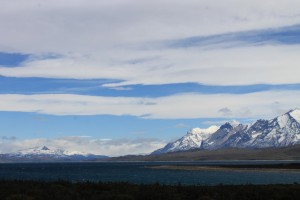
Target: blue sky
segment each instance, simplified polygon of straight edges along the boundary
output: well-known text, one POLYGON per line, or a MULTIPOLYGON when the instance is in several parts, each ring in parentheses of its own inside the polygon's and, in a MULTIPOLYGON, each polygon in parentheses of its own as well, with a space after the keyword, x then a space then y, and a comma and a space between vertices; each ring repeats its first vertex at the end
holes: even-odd
POLYGON ((13 0, 2 4, 0 11, 0 29, 3 34, 0 38, 0 88, 1 152, 8 152, 40 145, 47 145, 107 155, 116 155, 148 153, 181 136, 192 127, 206 128, 211 125, 219 125, 229 120, 237 120, 243 123, 249 123, 258 118, 272 118, 299 106, 300 90, 299 71, 300 57, 300 3, 292 0, 282 1, 247 1, 227 0, 219 2, 187 0, 183 5, 181 1, 158 1, 144 2, 132 0, 121 2, 117 0, 106 2, 80 0, 75 2, 68 0, 62 3, 56 0, 49 2, 31 0, 21 3, 13 0))

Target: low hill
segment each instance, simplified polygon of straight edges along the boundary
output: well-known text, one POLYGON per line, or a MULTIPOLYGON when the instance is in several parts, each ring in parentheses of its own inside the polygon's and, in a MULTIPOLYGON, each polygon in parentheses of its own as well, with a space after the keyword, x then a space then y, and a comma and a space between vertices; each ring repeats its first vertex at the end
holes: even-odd
POLYGON ((262 148, 256 149, 234 148, 229 148, 213 150, 194 150, 168 153, 142 156, 131 155, 127 156, 116 157, 105 159, 108 161, 194 161, 217 160, 300 160, 300 145, 293 145, 295 146, 276 148, 262 148))

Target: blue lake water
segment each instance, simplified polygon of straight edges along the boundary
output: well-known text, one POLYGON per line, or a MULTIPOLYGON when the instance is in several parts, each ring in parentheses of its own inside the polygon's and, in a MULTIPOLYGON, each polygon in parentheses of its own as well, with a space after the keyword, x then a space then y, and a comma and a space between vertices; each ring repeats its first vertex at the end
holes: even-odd
POLYGON ((158 169, 152 169, 147 167, 156 166, 167 165, 202 166, 224 164, 254 164, 283 163, 275 161, 246 161, 244 162, 240 161, 234 162, 229 162, 105 162, 83 163, 20 163, 0 164, 0 179, 39 180, 65 180, 77 182, 78 181, 125 182, 149 184, 150 183, 173 184, 206 185, 229 184, 275 184, 300 183, 300 172, 284 171, 273 172, 259 171, 192 171, 180 170, 158 169))

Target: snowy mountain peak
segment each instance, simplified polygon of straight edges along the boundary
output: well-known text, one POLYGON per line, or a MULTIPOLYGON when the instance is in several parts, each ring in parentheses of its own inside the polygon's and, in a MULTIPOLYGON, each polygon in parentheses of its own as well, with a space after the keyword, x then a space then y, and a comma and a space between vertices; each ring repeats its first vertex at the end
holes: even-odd
POLYGON ((241 124, 240 123, 240 122, 235 120, 230 121, 228 122, 232 127, 236 127, 241 124))
POLYGON ((44 155, 48 154, 51 155, 51 154, 62 155, 64 152, 64 150, 56 148, 48 148, 47 146, 43 146, 41 147, 37 147, 31 148, 20 150, 14 154, 30 155, 28 154, 37 155, 44 155))
POLYGON ((219 129, 226 129, 230 130, 240 125, 240 122, 236 121, 237 120, 233 120, 228 122, 227 122, 219 127, 221 128, 219 129))
POLYGON ((218 130, 220 128, 217 126, 210 126, 209 128, 205 129, 198 128, 194 128, 187 132, 188 133, 181 138, 175 141, 168 144, 163 148, 161 149, 156 150, 158 151, 153 152, 153 154, 158 154, 167 152, 171 152, 187 150, 201 147, 203 141, 207 139, 212 134, 218 130))
POLYGON ((80 161, 85 160, 102 158, 106 158, 108 156, 89 154, 91 153, 86 153, 78 151, 70 151, 58 148, 53 147, 41 146, 37 146, 39 147, 30 148, 17 151, 17 152, 5 154, 1 154, 1 156, 7 158, 8 160, 25 161, 42 161, 40 162, 47 161, 80 161))
POLYGON ((228 123, 223 124, 220 128, 221 129, 226 129, 230 130, 233 129, 233 125, 232 127, 231 124, 227 122, 228 123))
POLYGON ((84 156, 91 155, 91 154, 83 152, 77 151, 72 151, 64 150, 59 148, 43 146, 39 146, 39 147, 30 148, 17 151, 16 153, 11 153, 13 154, 26 155, 48 155, 65 156, 81 155, 84 156))
POLYGON ((274 119, 275 120, 276 120, 278 124, 281 127, 279 128, 284 128, 291 120, 292 119, 296 121, 298 123, 300 123, 300 109, 293 109, 295 110, 290 110, 290 111, 274 119))
POLYGON ((50 150, 48 147, 44 146, 43 146, 41 150, 48 151, 46 150, 50 150))

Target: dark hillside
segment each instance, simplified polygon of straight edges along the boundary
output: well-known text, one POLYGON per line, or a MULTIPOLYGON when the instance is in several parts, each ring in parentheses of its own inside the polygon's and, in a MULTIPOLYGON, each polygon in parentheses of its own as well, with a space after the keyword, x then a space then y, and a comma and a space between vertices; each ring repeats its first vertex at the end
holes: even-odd
POLYGON ((168 153, 155 155, 139 156, 128 156, 118 157, 107 159, 110 161, 189 161, 222 160, 300 160, 300 145, 294 145, 294 146, 278 148, 271 148, 251 149, 233 148, 229 148, 214 150, 195 150, 180 152, 168 153))

